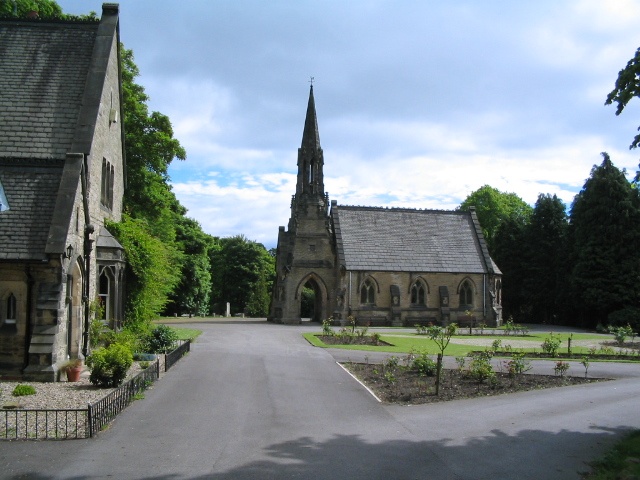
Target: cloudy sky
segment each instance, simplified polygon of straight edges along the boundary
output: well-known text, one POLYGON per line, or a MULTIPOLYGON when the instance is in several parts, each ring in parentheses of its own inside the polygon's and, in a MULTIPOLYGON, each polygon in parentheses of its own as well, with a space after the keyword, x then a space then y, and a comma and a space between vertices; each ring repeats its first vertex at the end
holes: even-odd
MULTIPOLYGON (((325 188, 339 204, 454 209, 471 192, 485 184, 518 195, 533 206, 539 193, 557 194, 568 205, 583 185, 593 165, 601 162, 600 152, 607 151, 618 168, 626 168, 630 176, 636 171, 640 152, 627 150, 640 122, 640 102, 633 102, 618 118, 604 102, 619 72, 640 46, 640 0, 541 0, 534 2, 486 0, 440 2, 420 0, 322 1, 120 0, 121 40, 133 52, 142 76, 137 79, 151 97, 150 108, 170 116, 176 136, 187 150, 187 160, 173 162, 170 172, 174 192, 207 233, 218 236, 242 234, 269 247, 276 246, 278 226, 287 224, 291 197, 295 190, 297 149, 300 145, 311 76, 325 161, 325 188)), ((57 0, 66 13, 101 12, 101 0, 57 0)))

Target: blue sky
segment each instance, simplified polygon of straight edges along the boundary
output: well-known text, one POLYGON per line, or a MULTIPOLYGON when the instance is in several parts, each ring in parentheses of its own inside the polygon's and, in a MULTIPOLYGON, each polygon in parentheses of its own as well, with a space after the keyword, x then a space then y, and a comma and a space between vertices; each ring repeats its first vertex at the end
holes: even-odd
MULTIPOLYGON (((627 150, 640 122, 640 102, 632 102, 619 118, 604 102, 619 72, 640 46, 640 0, 514 1, 289 1, 129 0, 120 2, 121 40, 133 52, 142 76, 137 79, 151 97, 150 108, 170 116, 176 136, 187 150, 186 162, 174 161, 170 170, 172 189, 207 233, 221 237, 242 234, 269 247, 276 246, 278 226, 287 224, 291 197, 295 190, 297 148, 301 141, 311 76, 315 77, 314 88, 321 143, 324 151, 326 191, 341 204, 453 209, 470 193, 485 184, 517 194, 533 206, 539 193, 556 194, 569 205, 605 150, 619 168, 626 168, 630 176, 637 170, 640 152, 627 150)), ((101 0, 58 0, 65 13, 101 12, 101 0)))

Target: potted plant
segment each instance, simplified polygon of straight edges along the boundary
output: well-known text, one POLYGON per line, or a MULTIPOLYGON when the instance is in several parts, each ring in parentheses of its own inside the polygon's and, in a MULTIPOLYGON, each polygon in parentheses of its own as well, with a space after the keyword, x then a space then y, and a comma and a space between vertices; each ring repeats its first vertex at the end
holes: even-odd
POLYGON ((83 367, 82 360, 77 358, 67 360, 60 365, 60 370, 66 372, 68 382, 76 382, 80 380, 80 375, 83 367))

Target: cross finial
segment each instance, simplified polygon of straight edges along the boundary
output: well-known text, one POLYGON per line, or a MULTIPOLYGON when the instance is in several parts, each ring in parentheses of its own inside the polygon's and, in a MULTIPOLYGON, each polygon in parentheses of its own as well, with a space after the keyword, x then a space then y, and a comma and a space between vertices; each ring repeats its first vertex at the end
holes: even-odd
POLYGON ((314 78, 315 77, 311 76, 309 82, 312 88, 313 85, 314 79, 314 78))

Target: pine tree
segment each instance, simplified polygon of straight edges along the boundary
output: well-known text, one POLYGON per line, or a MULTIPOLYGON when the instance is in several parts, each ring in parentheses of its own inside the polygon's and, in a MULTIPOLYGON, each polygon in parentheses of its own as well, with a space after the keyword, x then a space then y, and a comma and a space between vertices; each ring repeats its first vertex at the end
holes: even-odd
POLYGON ((565 274, 566 264, 566 238, 568 222, 564 204, 556 195, 540 194, 536 203, 529 223, 526 228, 525 238, 526 248, 526 275, 524 281, 524 296, 532 311, 532 322, 556 323, 563 309, 563 304, 560 294, 567 279, 565 274))
POLYGON ((623 172, 614 166, 607 153, 603 153, 604 160, 600 166, 594 166, 583 188, 575 198, 571 210, 571 224, 574 247, 575 263, 573 267, 572 280, 576 303, 581 311, 584 323, 592 326, 599 322, 606 322, 608 314, 628 306, 637 306, 640 299, 640 208, 640 198, 637 191, 627 180, 623 172))

